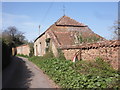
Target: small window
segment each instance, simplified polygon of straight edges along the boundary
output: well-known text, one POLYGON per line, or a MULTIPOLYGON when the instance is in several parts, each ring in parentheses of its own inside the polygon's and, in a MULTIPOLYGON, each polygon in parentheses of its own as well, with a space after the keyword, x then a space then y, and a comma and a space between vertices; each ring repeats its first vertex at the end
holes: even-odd
POLYGON ((50 44, 50 38, 47 38, 46 41, 46 46, 49 46, 50 44))

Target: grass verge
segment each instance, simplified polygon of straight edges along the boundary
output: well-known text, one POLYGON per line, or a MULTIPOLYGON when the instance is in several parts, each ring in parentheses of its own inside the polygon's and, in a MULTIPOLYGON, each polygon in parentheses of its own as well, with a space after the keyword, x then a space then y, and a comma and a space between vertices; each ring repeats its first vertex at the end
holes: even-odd
POLYGON ((21 54, 17 54, 16 56, 22 56, 20 57, 31 58, 29 56, 21 54))

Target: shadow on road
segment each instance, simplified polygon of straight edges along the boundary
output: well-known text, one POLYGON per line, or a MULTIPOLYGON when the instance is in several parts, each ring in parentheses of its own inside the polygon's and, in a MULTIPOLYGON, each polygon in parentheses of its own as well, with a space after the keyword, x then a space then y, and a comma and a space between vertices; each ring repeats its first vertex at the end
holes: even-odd
POLYGON ((13 57, 11 64, 3 71, 2 76, 2 87, 5 88, 29 88, 30 84, 31 84, 32 76, 34 76, 34 75, 30 69, 28 67, 26 61, 25 61, 22 59, 17 57, 13 57))

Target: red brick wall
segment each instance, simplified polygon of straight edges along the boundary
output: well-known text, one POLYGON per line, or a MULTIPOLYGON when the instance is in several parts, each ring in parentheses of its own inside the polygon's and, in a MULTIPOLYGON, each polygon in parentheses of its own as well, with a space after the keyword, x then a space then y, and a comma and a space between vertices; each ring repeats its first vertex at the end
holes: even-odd
POLYGON ((120 45, 119 41, 118 43, 114 43, 114 45, 112 42, 113 45, 110 44, 105 46, 104 43, 103 41, 103 47, 99 46, 98 45, 95 49, 94 47, 92 48, 85 48, 79 47, 79 49, 76 45, 77 48, 74 47, 73 49, 71 45, 71 49, 69 45, 69 48, 65 48, 61 50, 63 51, 65 58, 66 56, 66 59, 72 60, 74 56, 76 53, 77 52, 80 50, 81 50, 81 54, 77 56, 79 57, 83 60, 93 60, 98 57, 100 57, 104 59, 104 60, 108 62, 112 65, 114 69, 118 69, 119 64, 118 63, 120 62, 118 62, 120 58, 119 54, 120 48, 120 47, 119 43, 120 45))
POLYGON ((29 57, 30 49, 29 45, 22 45, 17 47, 16 46, 17 51, 17 55, 18 54, 28 55, 29 57))

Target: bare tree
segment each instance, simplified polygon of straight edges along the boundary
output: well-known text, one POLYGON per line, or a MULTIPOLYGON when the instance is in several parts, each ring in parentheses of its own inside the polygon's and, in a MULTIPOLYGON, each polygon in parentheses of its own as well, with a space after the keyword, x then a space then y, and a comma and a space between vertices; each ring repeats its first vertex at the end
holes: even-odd
POLYGON ((113 26, 111 28, 113 31, 113 38, 111 39, 116 40, 120 40, 120 20, 116 21, 115 21, 113 26))

